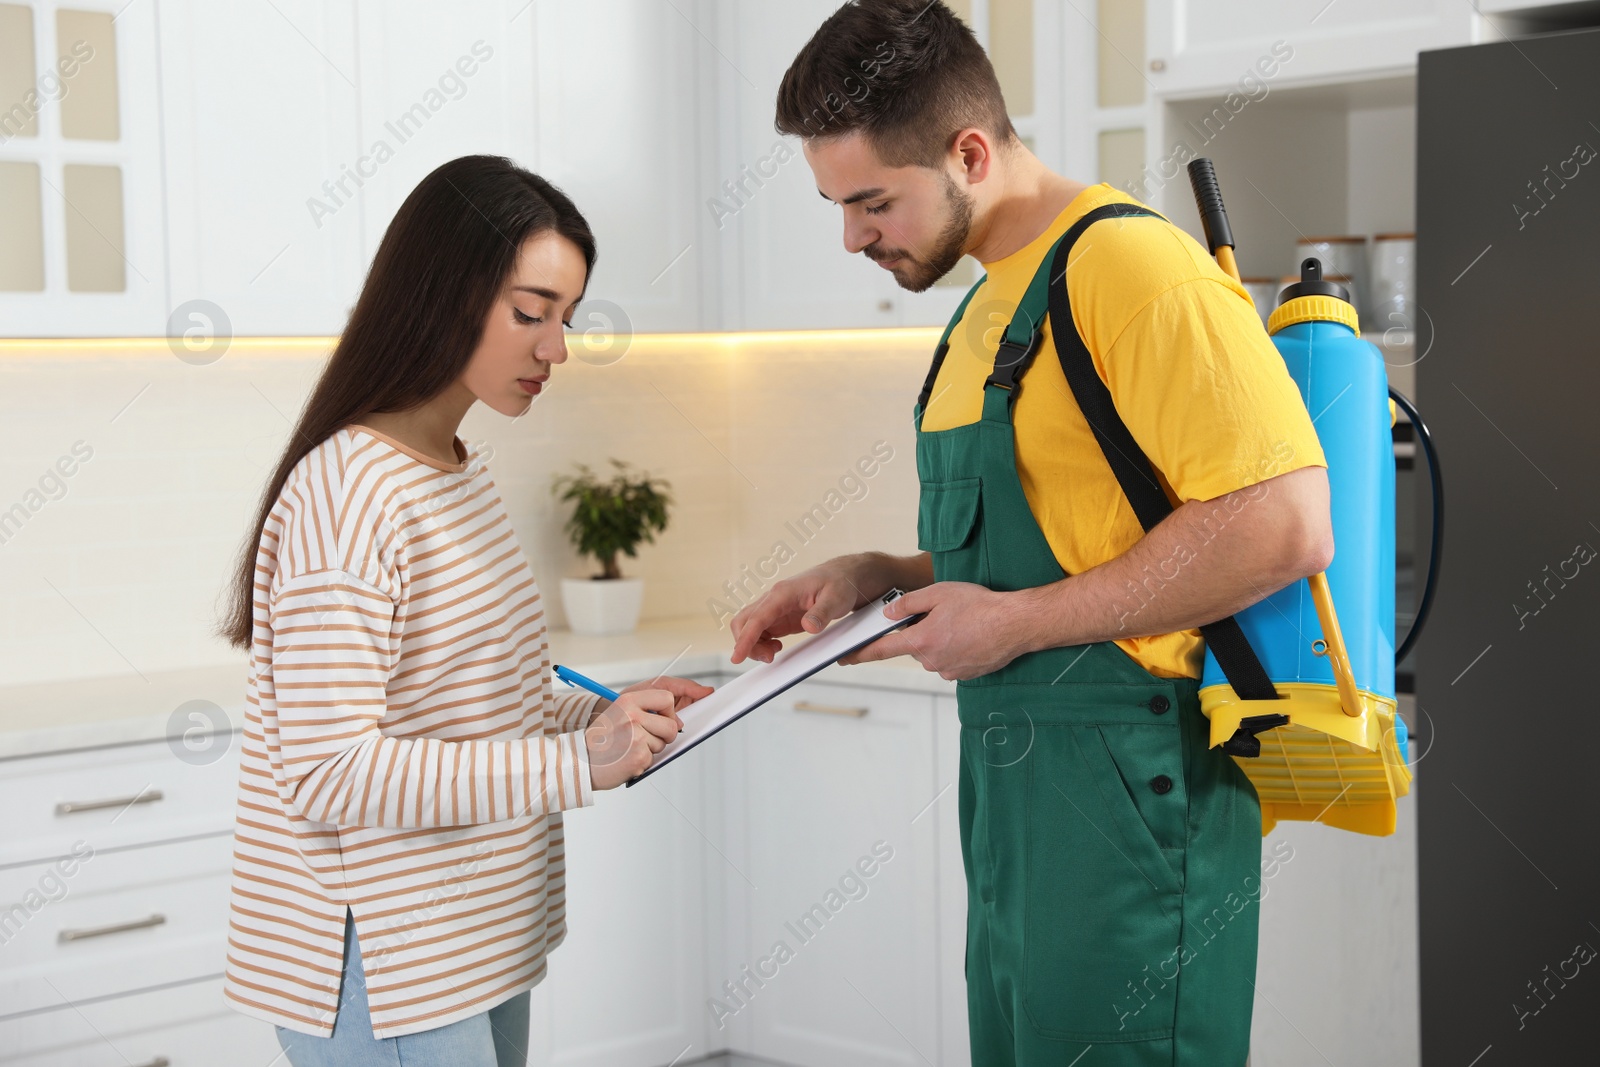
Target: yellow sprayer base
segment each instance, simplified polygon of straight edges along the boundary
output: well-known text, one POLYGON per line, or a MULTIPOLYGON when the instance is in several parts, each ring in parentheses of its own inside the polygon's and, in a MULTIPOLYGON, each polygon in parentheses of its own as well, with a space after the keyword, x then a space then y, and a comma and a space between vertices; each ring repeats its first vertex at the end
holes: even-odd
POLYGON ((1361 715, 1344 715, 1336 686, 1305 683, 1276 683, 1283 698, 1274 702, 1240 701, 1228 684, 1206 687, 1199 694, 1203 713, 1210 719, 1210 743, 1213 748, 1232 738, 1242 718, 1267 712, 1286 715, 1291 723, 1256 734, 1262 748, 1259 758, 1234 758, 1256 789, 1261 804, 1264 837, 1279 820, 1317 821, 1332 827, 1381 837, 1395 832, 1395 799, 1408 793, 1412 776, 1399 750, 1394 730, 1396 701, 1363 690, 1361 715))

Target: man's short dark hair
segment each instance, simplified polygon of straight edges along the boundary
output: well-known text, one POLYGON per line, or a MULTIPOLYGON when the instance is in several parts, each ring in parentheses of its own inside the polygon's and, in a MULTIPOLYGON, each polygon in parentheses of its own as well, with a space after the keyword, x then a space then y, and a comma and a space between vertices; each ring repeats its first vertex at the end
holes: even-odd
POLYGON ((1003 145, 1016 138, 991 61, 968 26, 940 0, 852 0, 829 17, 800 52, 784 75, 777 95, 776 130, 808 140, 832 138, 861 131, 885 165, 936 167, 950 149, 956 132, 971 127, 983 129, 1003 145))

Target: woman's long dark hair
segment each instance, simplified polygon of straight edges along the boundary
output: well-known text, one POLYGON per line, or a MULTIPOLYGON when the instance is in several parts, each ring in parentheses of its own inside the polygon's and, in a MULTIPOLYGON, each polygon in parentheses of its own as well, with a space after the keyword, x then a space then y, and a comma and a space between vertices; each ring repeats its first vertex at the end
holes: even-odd
POLYGON ((487 317, 526 238, 545 232, 559 233, 578 247, 591 271, 597 251, 590 227, 571 199, 548 182, 499 156, 467 156, 450 161, 430 173, 408 196, 387 229, 350 318, 306 405, 261 499, 253 529, 242 548, 220 632, 232 645, 247 650, 252 642, 256 560, 263 528, 286 482, 300 460, 335 432, 373 413, 412 410, 439 395, 461 375, 478 344, 487 317))

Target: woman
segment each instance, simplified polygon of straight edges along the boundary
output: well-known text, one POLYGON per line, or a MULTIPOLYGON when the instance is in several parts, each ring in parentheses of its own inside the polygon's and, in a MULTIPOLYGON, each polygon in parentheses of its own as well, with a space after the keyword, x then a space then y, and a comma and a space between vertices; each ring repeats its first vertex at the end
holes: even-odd
POLYGON ((469 156, 440 166, 410 194, 386 232, 356 306, 269 483, 236 577, 225 635, 252 656, 243 747, 225 994, 240 1012, 273 1022, 292 1065, 393 1063, 496 1067, 526 1063, 529 991, 545 974, 545 957, 565 935, 562 813, 635 776, 681 727, 677 712, 710 689, 675 677, 629 688, 614 704, 584 693, 553 693, 541 597, 481 457, 455 437, 464 414, 477 401, 506 416, 524 415, 567 354, 564 334, 596 258, 594 238, 574 203, 547 182, 499 157, 469 156))

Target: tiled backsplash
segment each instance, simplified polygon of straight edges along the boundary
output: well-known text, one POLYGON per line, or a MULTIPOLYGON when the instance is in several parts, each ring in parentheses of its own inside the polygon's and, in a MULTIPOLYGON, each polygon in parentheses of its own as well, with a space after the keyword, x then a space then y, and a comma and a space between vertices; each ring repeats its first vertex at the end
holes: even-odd
MULTIPOLYGON (((587 573, 560 530, 566 516, 549 489, 552 476, 578 462, 629 461, 671 481, 676 501, 669 529, 622 569, 646 580, 645 618, 665 618, 735 606, 729 586, 751 591, 839 552, 868 548, 913 552, 917 489, 910 410, 937 335, 926 329, 813 334, 640 336, 619 362, 600 367, 574 358, 555 370, 550 391, 517 421, 475 407, 461 436, 493 445, 491 468, 546 598, 553 625, 562 625, 558 578, 587 573)), ((213 633, 221 598, 262 484, 326 356, 325 342, 237 340, 218 362, 199 367, 179 360, 158 340, 117 343, 3 342, 0 355, 0 684, 163 670, 238 660, 213 633)))

